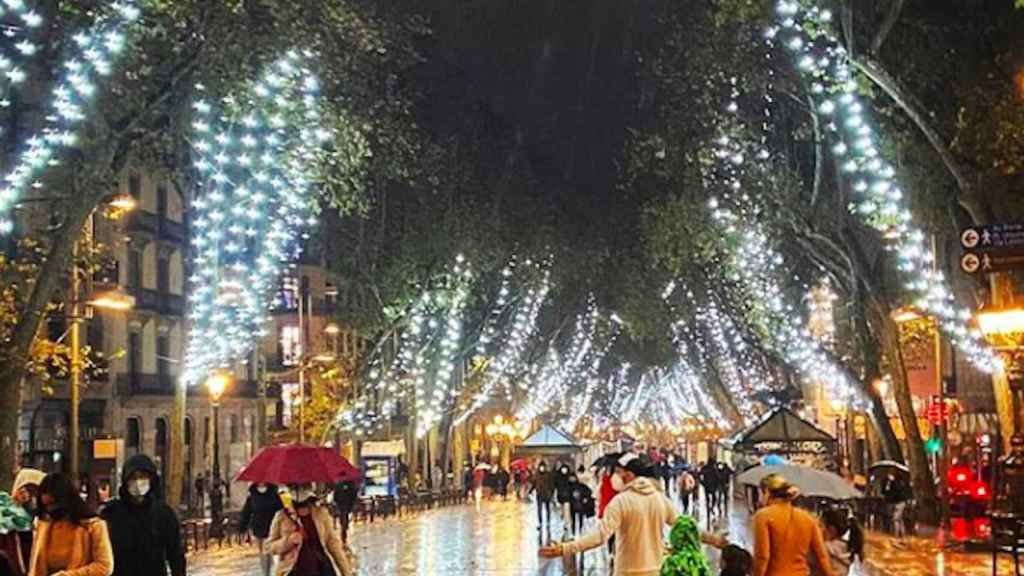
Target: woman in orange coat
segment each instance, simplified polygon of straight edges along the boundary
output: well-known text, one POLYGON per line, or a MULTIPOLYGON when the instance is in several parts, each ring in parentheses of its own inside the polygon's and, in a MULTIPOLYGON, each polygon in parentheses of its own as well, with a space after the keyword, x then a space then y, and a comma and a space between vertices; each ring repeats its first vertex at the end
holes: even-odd
POLYGON ((41 512, 34 541, 29 565, 28 576, 110 576, 113 571, 113 556, 105 522, 98 518, 82 499, 74 483, 65 474, 53 473, 43 479, 38 492, 38 507, 41 512))
POLYGON ((806 576, 810 574, 809 554, 813 553, 825 576, 834 576, 820 525, 810 513, 794 506, 792 502, 798 491, 779 474, 770 474, 761 480, 760 485, 762 497, 766 504, 753 516, 754 536, 754 576, 806 576))

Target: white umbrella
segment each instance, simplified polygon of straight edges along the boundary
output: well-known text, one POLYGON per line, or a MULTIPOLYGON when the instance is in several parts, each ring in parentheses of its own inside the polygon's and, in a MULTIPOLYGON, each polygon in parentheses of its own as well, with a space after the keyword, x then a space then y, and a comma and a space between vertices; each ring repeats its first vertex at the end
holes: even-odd
POLYGON ((895 461, 889 460, 884 460, 873 463, 869 468, 869 471, 873 471, 877 469, 884 468, 894 468, 902 471, 908 473, 910 472, 909 467, 904 464, 895 461))
POLYGON ((863 495, 844 479, 836 474, 807 467, 787 464, 783 465, 757 466, 746 471, 737 476, 736 481, 742 484, 757 486, 763 478, 771 474, 779 474, 792 485, 799 489, 801 495, 808 496, 830 498, 838 500, 861 498, 863 495))

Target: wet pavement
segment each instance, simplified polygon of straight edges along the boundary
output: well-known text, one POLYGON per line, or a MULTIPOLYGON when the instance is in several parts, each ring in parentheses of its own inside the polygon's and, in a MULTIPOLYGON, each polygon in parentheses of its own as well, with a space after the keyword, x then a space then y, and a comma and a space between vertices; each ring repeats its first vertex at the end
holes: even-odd
MULTIPOLYGON (((560 560, 543 560, 536 555, 541 539, 534 505, 527 503, 493 501, 475 505, 451 506, 427 511, 399 520, 392 519, 354 525, 350 542, 358 558, 360 576, 407 575, 457 575, 506 576, 531 575, 558 576, 565 574, 560 560)), ((987 576, 993 574, 990 553, 968 553, 960 551, 942 551, 936 539, 912 538, 899 543, 882 534, 870 533, 868 537, 867 563, 858 573, 867 576, 898 574, 902 576, 987 576)), ((244 546, 199 553, 189 558, 190 574, 194 576, 255 576, 260 574, 255 547, 244 546)), ((742 505, 732 507, 727 528, 723 521, 713 522, 711 526, 728 530, 730 540, 752 549, 747 514, 742 505)), ((585 553, 581 576, 608 574, 605 549, 585 553)), ((1013 574, 1012 562, 1005 556, 997 575, 1013 574)), ((550 537, 562 537, 562 523, 556 517, 550 537)), ((716 553, 711 552, 708 557, 717 565, 716 553)), ((550 535, 546 529, 543 535, 546 542, 550 535)))

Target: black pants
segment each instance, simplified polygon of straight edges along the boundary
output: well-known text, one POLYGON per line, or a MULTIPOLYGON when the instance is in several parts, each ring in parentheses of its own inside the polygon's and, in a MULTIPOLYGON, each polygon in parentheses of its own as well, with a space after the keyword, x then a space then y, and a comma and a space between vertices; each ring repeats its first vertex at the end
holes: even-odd
POLYGON ((680 498, 682 509, 684 513, 689 514, 690 505, 691 501, 691 494, 692 493, 680 490, 680 498))
POLYGON ((551 500, 542 500, 539 496, 537 502, 538 524, 540 526, 544 525, 544 515, 546 512, 547 522, 550 526, 551 514, 551 500))
POLYGON ((580 535, 583 529, 586 516, 583 512, 572 511, 572 532, 574 536, 580 535))
POLYGON ((350 507, 338 506, 337 508, 341 529, 342 542, 347 543, 348 532, 350 523, 350 519, 352 508, 350 507))

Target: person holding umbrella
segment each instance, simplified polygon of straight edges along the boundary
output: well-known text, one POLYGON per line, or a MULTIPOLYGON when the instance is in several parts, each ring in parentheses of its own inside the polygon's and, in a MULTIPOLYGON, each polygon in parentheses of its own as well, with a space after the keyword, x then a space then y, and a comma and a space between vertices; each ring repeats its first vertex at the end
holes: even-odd
POLYGON ((241 514, 239 529, 241 534, 251 529, 252 534, 256 539, 260 554, 260 562, 263 576, 271 576, 272 558, 266 543, 269 533, 271 524, 277 512, 283 508, 277 485, 265 483, 255 483, 250 486, 249 493, 241 514))
POLYGON ((285 500, 286 506, 276 514, 271 525, 267 542, 268 548, 279 558, 275 576, 355 576, 353 564, 345 548, 339 533, 334 527, 331 515, 327 508, 321 504, 310 483, 289 486, 289 496, 285 500))

